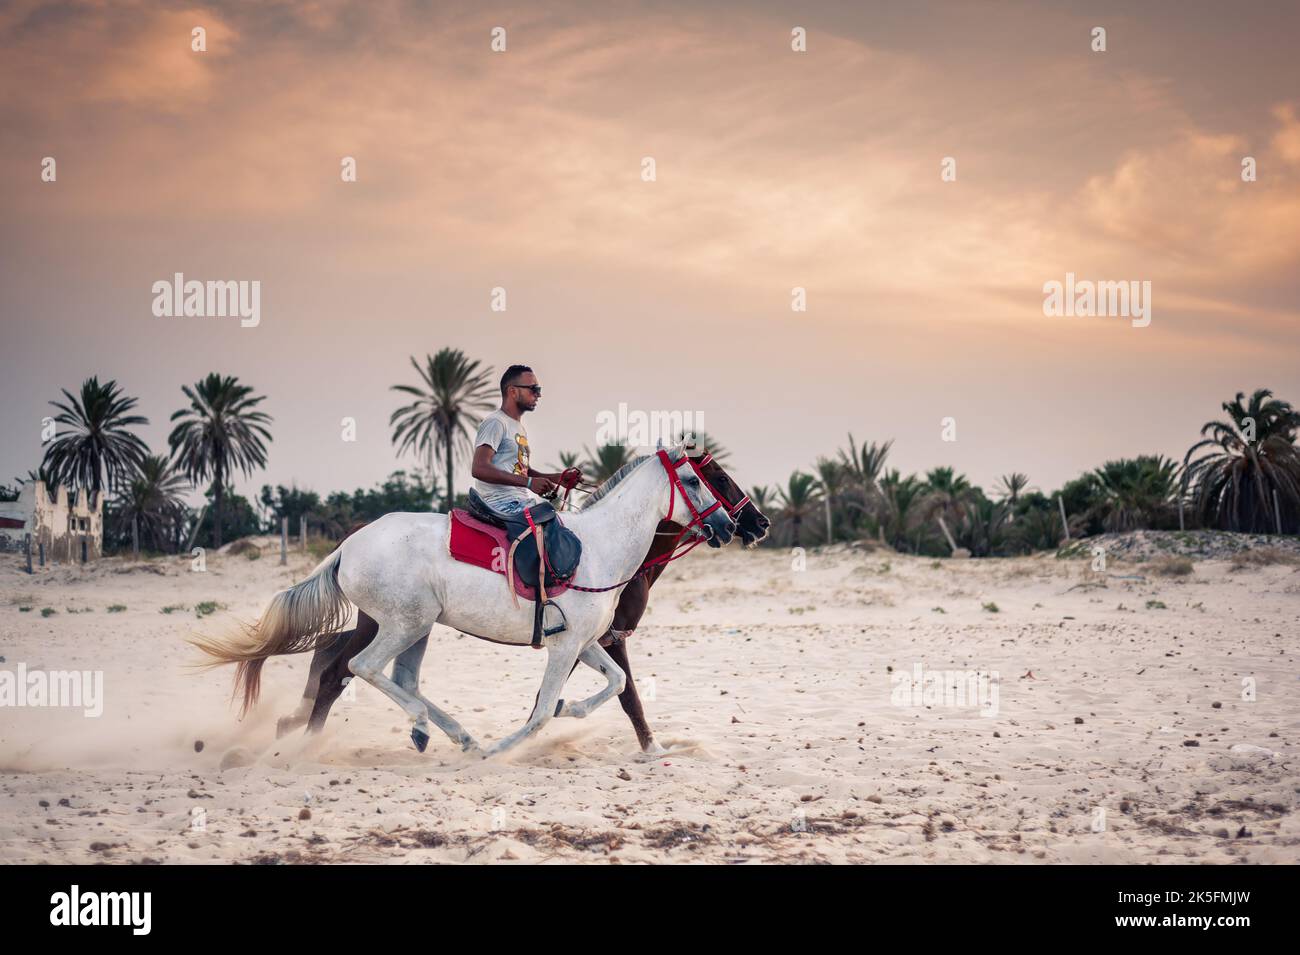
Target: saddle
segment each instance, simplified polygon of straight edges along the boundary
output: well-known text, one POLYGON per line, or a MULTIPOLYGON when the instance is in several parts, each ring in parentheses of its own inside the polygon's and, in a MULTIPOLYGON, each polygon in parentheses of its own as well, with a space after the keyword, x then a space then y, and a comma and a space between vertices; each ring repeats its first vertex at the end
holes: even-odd
POLYGON ((466 508, 452 510, 449 549, 454 559, 506 575, 512 599, 517 607, 519 595, 534 601, 533 648, 541 648, 543 637, 564 631, 567 626, 563 610, 550 599, 566 591, 581 558, 581 541, 561 523, 552 505, 544 502, 517 513, 504 513, 491 507, 471 488, 466 508))

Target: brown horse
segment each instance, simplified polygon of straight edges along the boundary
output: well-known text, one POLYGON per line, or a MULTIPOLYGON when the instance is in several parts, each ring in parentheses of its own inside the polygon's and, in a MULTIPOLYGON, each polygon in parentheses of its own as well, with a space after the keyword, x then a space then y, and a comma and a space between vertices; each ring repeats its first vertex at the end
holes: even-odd
MULTIPOLYGON (((331 707, 343 691, 346 681, 352 678, 347 663, 372 642, 378 631, 377 622, 359 610, 355 629, 338 633, 333 640, 325 639, 314 653, 302 699, 297 710, 277 722, 277 737, 306 724, 309 733, 322 729, 331 707)), ((626 640, 635 630, 647 607, 650 589, 666 567, 667 563, 658 563, 626 585, 621 594, 610 629, 598 641, 627 676, 624 692, 619 695, 620 703, 631 721, 643 751, 652 752, 658 749, 646 719, 627 657, 626 640)), ((700 465, 700 473, 710 486, 715 498, 723 502, 737 525, 737 532, 746 546, 753 546, 767 536, 770 521, 711 456, 706 455, 700 465)), ((649 561, 670 553, 683 527, 677 522, 660 522, 655 541, 644 560, 649 561)))

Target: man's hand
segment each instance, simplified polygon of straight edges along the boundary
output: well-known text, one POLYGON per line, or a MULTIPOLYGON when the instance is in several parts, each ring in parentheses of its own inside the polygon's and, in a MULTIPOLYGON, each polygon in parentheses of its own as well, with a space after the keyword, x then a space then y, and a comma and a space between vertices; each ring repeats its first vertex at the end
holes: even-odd
POLYGON ((529 488, 535 493, 544 497, 554 493, 557 488, 556 484, 548 478, 540 476, 533 476, 528 483, 529 488))

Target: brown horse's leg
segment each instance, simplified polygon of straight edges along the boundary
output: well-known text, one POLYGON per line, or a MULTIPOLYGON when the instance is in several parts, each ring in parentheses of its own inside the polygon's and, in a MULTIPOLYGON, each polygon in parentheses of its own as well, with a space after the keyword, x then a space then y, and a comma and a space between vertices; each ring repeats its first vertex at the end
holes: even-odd
POLYGON ((277 720, 276 737, 281 737, 307 723, 314 703, 319 693, 323 673, 336 658, 343 644, 355 631, 346 631, 335 636, 333 640, 323 642, 315 649, 310 663, 308 676, 302 697, 296 710, 292 713, 277 720))
POLYGON ((655 749, 655 740, 646 720, 641 702, 629 664, 625 641, 621 640, 605 648, 607 653, 623 671, 626 677, 625 688, 619 696, 619 702, 632 723, 643 753, 655 749))
MULTIPOLYGON (((630 668, 625 641, 620 639, 605 643, 602 637, 602 644, 610 656, 623 671, 626 677, 625 687, 619 698, 620 703, 632 724, 642 751, 649 751, 655 747, 653 734, 647 723, 640 698, 630 668)), ((662 564, 644 576, 640 577, 628 584, 620 595, 611 629, 630 634, 635 630, 647 607, 651 588, 663 570, 662 564)), ((648 560, 664 550, 659 538, 647 556, 648 560)))
MULTIPOLYGON (((327 670, 333 670, 345 648, 350 644, 357 630, 338 633, 333 640, 320 640, 310 663, 307 682, 298 707, 293 713, 277 721, 277 738, 309 722, 320 694, 323 677, 327 670)), ((319 729, 334 699, 342 689, 340 677, 338 690, 325 706, 318 724, 308 729, 319 729)), ((344 536, 345 540, 366 525, 364 521, 352 526, 344 536)), ((362 627, 362 618, 366 619, 364 613, 359 613, 358 629, 362 627)), ((336 679, 331 676, 331 686, 336 679)), ((345 662, 349 657, 343 656, 345 662)))
POLYGON ((356 628, 341 635, 330 647, 331 657, 328 663, 322 670, 307 729, 309 733, 319 732, 323 727, 333 704, 343 692, 345 680, 352 676, 347 663, 372 642, 378 632, 378 623, 359 610, 356 628))

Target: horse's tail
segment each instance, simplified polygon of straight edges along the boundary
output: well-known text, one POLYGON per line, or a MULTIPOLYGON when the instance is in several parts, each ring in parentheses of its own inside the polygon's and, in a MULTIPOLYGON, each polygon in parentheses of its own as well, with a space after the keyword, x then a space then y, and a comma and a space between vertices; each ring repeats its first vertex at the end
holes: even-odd
POLYGON ((342 550, 335 549, 305 580, 275 595, 257 623, 244 629, 243 639, 230 641, 196 638, 190 641, 213 659, 208 665, 237 663, 233 695, 242 695, 241 716, 257 702, 260 690, 261 668, 269 656, 313 651, 322 637, 334 638, 349 614, 348 603, 336 579, 342 550))

